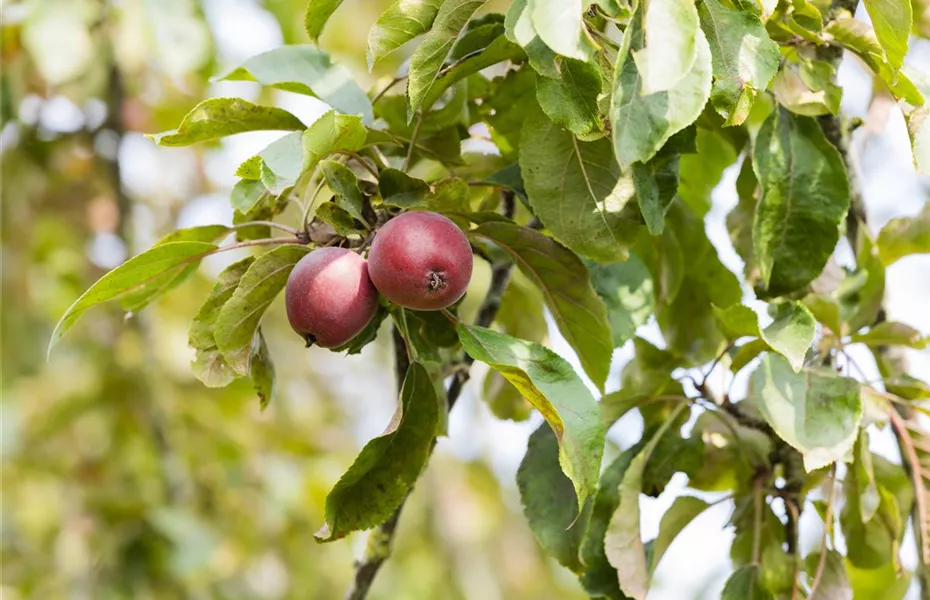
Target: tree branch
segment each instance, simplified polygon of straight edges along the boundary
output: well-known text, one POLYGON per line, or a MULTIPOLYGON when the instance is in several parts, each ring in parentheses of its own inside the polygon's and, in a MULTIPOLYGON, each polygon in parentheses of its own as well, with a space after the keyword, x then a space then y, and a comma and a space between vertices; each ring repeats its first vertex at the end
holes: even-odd
MULTIPOLYGON (((398 508, 388 520, 370 533, 362 559, 356 562, 356 569, 352 584, 345 596, 345 600, 364 600, 367 596, 374 580, 382 565, 390 556, 394 537, 401 513, 409 496, 409 492, 398 508)), ((488 291, 477 313, 475 324, 484 327, 489 327, 493 322, 499 309, 502 297, 510 279, 513 263, 509 262, 502 262, 493 265, 491 280, 488 291)), ((463 360, 465 367, 455 374, 447 390, 447 404, 450 411, 456 403, 470 376, 470 368, 475 360, 465 353, 463 360)), ((409 364, 406 343, 398 329, 394 326, 393 333, 395 360, 395 372, 398 382, 398 392, 409 364)), ((506 191, 502 193, 503 211, 505 216, 512 217, 515 207, 513 193, 506 191)), ((437 442, 434 438, 433 449, 437 442)))

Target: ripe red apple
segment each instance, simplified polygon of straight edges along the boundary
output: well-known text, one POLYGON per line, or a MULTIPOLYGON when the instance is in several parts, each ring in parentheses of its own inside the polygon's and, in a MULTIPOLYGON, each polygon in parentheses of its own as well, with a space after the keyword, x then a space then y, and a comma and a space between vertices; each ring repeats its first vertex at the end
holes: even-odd
POLYGON ((301 259, 290 273, 285 290, 285 300, 288 319, 292 328, 306 340, 308 345, 314 344, 327 348, 337 347, 349 341, 366 327, 376 311, 378 303, 378 294, 369 277, 367 261, 348 249, 333 247, 316 249, 301 259))
POLYGON ((438 310, 449 306, 462 297, 466 290, 472 274, 473 258, 469 242, 463 232, 450 220, 434 212, 411 211, 391 219, 376 234, 369 253, 369 274, 374 285, 388 300, 400 306, 416 310, 438 310))

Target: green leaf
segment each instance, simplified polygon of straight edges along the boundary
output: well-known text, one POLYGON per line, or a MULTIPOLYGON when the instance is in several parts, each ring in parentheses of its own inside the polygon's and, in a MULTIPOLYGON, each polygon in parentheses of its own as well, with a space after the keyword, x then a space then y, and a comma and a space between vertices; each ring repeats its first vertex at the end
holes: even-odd
POLYGON ((825 61, 810 60, 801 57, 797 66, 787 60, 775 77, 772 88, 778 103, 794 113, 807 116, 818 116, 830 114, 838 114, 843 90, 835 82, 836 71, 832 64, 825 61))
POLYGON ((729 577, 725 585, 720 600, 774 600, 773 596, 765 587, 762 582, 760 565, 748 565, 739 568, 729 577))
POLYGON ((259 181, 247 179, 242 179, 234 185, 230 198, 230 203, 233 209, 242 213, 247 213, 253 209, 261 199, 266 190, 263 184, 259 181))
POLYGON ((623 209, 633 195, 632 183, 627 179, 621 179, 621 170, 614 159, 610 144, 606 139, 581 143, 569 132, 552 123, 540 109, 531 109, 524 124, 521 140, 520 167, 529 202, 537 216, 559 241, 578 254, 603 262, 626 260, 630 241, 640 226, 623 209))
POLYGON ((372 528, 386 521, 403 502, 426 465, 432 446, 439 417, 438 404, 435 388, 425 367, 413 361, 408 369, 402 387, 400 404, 386 432, 367 443, 351 466, 336 484, 326 499, 326 523, 315 535, 318 541, 333 541, 344 537, 351 532, 372 528))
POLYGON ((655 571, 666 551, 677 536, 698 516, 711 505, 706 502, 694 496, 679 496, 661 518, 658 534, 652 546, 652 556, 649 571, 650 575, 655 571))
POLYGON ((817 588, 814 594, 809 596, 809 600, 852 600, 854 596, 847 575, 843 556, 834 550, 829 550, 824 548, 818 552, 808 555, 805 560, 805 570, 812 578, 818 569, 821 552, 827 552, 821 577, 817 588))
POLYGON ((917 349, 922 349, 926 347, 929 339, 925 337, 916 329, 903 323, 888 321, 884 321, 872 327, 865 333, 858 333, 851 336, 851 343, 860 342, 872 347, 891 346, 905 346, 917 349))
POLYGON ((817 121, 809 117, 795 116, 783 108, 772 113, 758 133, 753 155, 753 167, 761 185, 763 195, 757 207, 753 228, 754 255, 760 267, 762 283, 770 296, 782 295, 803 288, 821 273, 839 238, 839 227, 849 207, 850 195, 847 171, 839 152, 825 137, 817 121))
POLYGON ((563 471, 572 480, 577 497, 578 511, 582 509, 585 502, 595 491, 603 450, 605 434, 597 404, 584 384, 566 361, 547 348, 537 344, 524 341, 480 327, 461 324, 456 328, 464 350, 474 359, 485 363, 508 379, 542 415, 552 428, 559 443, 559 461, 563 471))
POLYGON ((189 331, 189 346, 197 351, 192 364, 192 369, 196 377, 207 387, 224 387, 240 376, 225 360, 216 345, 214 330, 216 320, 223 306, 233 295, 242 277, 256 258, 251 256, 234 263, 221 272, 210 294, 192 320, 189 331))
POLYGON ((644 600, 649 586, 649 575, 645 550, 641 537, 639 499, 645 467, 654 449, 677 416, 687 409, 687 403, 680 403, 659 428, 644 449, 633 459, 625 473, 619 487, 620 501, 618 507, 612 515, 605 538, 605 552, 609 562, 617 570, 620 587, 624 594, 636 600, 644 600))
POLYGON ((761 335, 758 323, 758 317, 754 310, 747 306, 740 304, 735 304, 725 309, 721 309, 715 306, 713 310, 720 323, 721 330, 728 340, 732 341, 743 337, 750 336, 757 337, 761 335))
POLYGON ((447 68, 442 70, 421 103, 425 106, 432 106, 450 86, 493 65, 509 60, 517 61, 524 58, 524 54, 520 47, 508 40, 504 35, 500 35, 485 48, 453 63, 447 68))
POLYGON ((869 435, 867 429, 862 429, 856 442, 854 450, 854 461, 852 477, 850 488, 855 487, 858 497, 859 515, 862 523, 868 523, 876 514, 880 505, 881 499, 876 480, 873 466, 872 455, 869 449, 869 435))
POLYGON ((504 76, 493 79, 493 91, 488 99, 482 105, 482 109, 487 108, 485 119, 489 126, 492 139, 504 155, 510 157, 515 156, 520 146, 520 138, 523 126, 527 116, 527 107, 536 101, 536 75, 530 67, 517 70, 511 70, 504 76))
POLYGON ((813 343, 816 330, 816 321, 808 309, 801 303, 791 301, 774 303, 769 306, 769 313, 774 318, 773 322, 761 331, 761 338, 773 350, 786 358, 795 372, 799 372, 802 367, 806 353, 813 343))
POLYGON ((913 573, 905 570, 900 574, 892 561, 886 561, 879 569, 859 569, 847 559, 845 565, 848 576, 853 592, 853 598, 880 598, 884 600, 902 600, 907 596, 913 573))
POLYGON ((600 403, 605 423, 610 426, 631 408, 639 407, 647 426, 660 423, 667 417, 671 407, 677 405, 676 401, 664 402, 652 401, 647 404, 642 403, 658 396, 683 396, 684 392, 680 383, 672 377, 672 371, 681 365, 681 360, 671 353, 657 348, 642 338, 633 337, 633 345, 635 352, 634 357, 623 368, 621 372, 620 390, 604 397, 600 403))
POLYGON ((905 115, 907 127, 913 150, 914 164, 918 173, 924 175, 930 174, 930 118, 930 107, 925 106, 908 111, 905 115))
POLYGON ((766 89, 778 67, 780 55, 778 45, 770 39, 764 25, 756 14, 742 10, 731 10, 717 0, 702 0, 698 7, 701 23, 710 46, 715 81, 711 93, 711 101, 714 107, 726 120, 725 125, 741 125, 748 116, 753 103, 758 94, 766 89))
POLYGON ((315 217, 321 221, 328 224, 333 227, 337 235, 344 237, 355 234, 360 234, 364 232, 364 226, 358 226, 354 218, 345 210, 338 205, 332 202, 324 202, 317 207, 315 213, 315 217))
POLYGON ((266 408, 275 394, 276 380, 275 370, 261 328, 258 328, 253 341, 249 369, 249 375, 253 383, 253 387, 259 398, 261 410, 266 408))
POLYGON ((605 307, 591 285, 585 266, 574 254, 551 239, 534 230, 503 222, 488 222, 473 230, 470 235, 490 240, 508 253, 523 274, 538 287, 561 333, 576 352, 585 371, 598 388, 602 390, 608 374, 612 349, 610 331, 605 307))
POLYGON ((228 226, 216 224, 210 225, 198 226, 176 230, 159 239, 154 245, 159 245, 172 242, 187 242, 192 241, 214 243, 227 236, 232 231, 228 226))
POLYGON ((584 0, 527 0, 527 10, 534 30, 541 40, 556 53, 566 57, 585 61, 590 51, 590 45, 586 43, 583 31, 584 27, 583 18, 584 0))
POLYGON ((788 362, 780 356, 770 354, 765 356, 751 378, 750 393, 765 419, 782 439, 802 453, 806 470, 811 471, 845 459, 854 445, 862 413, 859 383, 849 377, 842 377, 827 369, 805 369, 800 373, 795 373, 788 362))
POLYGON ((301 144, 302 136, 306 133, 294 132, 282 137, 265 147, 261 152, 242 163, 235 174, 248 180, 260 180, 266 189, 274 195, 281 195, 285 189, 293 186, 303 171, 304 159, 304 153, 301 144))
POLYGON ((670 350, 695 365, 703 364, 717 356, 724 346, 724 340, 717 326, 712 306, 728 306, 739 302, 742 292, 737 278, 720 262, 717 251, 707 237, 702 219, 681 202, 673 202, 666 215, 666 229, 661 238, 644 238, 636 247, 636 252, 650 268, 658 288, 656 313, 658 322, 670 350))
POLYGON ((533 70, 543 76, 555 78, 559 77, 558 65, 556 61, 557 55, 538 35, 532 22, 531 11, 528 5, 528 0, 514 0, 511 4, 505 18, 505 34, 508 39, 523 48, 526 53, 529 63, 533 70))
POLYGON ((840 304, 842 317, 851 332, 875 324, 882 307, 885 289, 886 270, 879 257, 879 251, 865 227, 859 229, 856 252, 856 271, 842 280, 835 294, 840 304))
POLYGON ((645 33, 645 46, 634 50, 633 57, 637 70, 641 78, 641 94, 648 95, 671 91, 684 78, 693 67, 699 53, 699 38, 700 24, 697 10, 692 0, 650 0, 645 6, 645 14, 643 18, 643 29, 645 33))
MULTIPOLYGON (((512 273, 493 323, 499 331, 520 339, 540 343, 544 341, 548 332, 544 311, 542 294, 527 278, 518 271, 512 273)), ((482 390, 482 396, 494 415, 499 418, 520 421, 526 420, 530 415, 532 407, 526 402, 518 390, 496 371, 488 370, 482 390)))
POLYGON ((604 545, 605 536, 612 516, 615 512, 620 502, 619 486, 632 460, 642 447, 638 445, 627 450, 604 469, 594 501, 588 526, 581 548, 581 557, 586 569, 580 580, 585 590, 594 598, 606 598, 610 600, 627 600, 626 596, 620 591, 616 569, 608 562, 604 545))
POLYGON ((431 28, 414 52, 410 60, 407 91, 410 115, 416 112, 438 77, 444 62, 448 56, 458 36, 476 10, 482 6, 486 0, 445 0, 439 9, 431 28))
POLYGON ((333 63, 329 53, 309 45, 285 45, 250 58, 237 68, 219 79, 253 81, 287 91, 316 97, 343 114, 361 115, 364 123, 370 125, 374 119, 372 105, 367 95, 359 86, 347 68, 333 63))
POLYGON ((668 159, 657 157, 647 163, 633 163, 631 172, 638 205, 650 235, 656 236, 661 234, 664 229, 664 217, 668 202, 674 195, 677 184, 677 160, 673 159, 671 163, 673 167, 671 173, 667 173, 668 159))
POLYGON ((584 512, 579 519, 575 490, 571 482, 562 472, 559 461, 559 445, 553 430, 543 423, 529 438, 527 451, 520 465, 516 477, 525 516, 537 540, 545 553, 573 572, 580 573, 584 568, 578 556, 585 531, 584 512))
POLYGON ((201 259, 216 250, 216 244, 192 241, 162 243, 118 266, 99 279, 72 304, 58 322, 51 336, 48 348, 48 354, 66 333, 89 308, 109 300, 123 298, 130 294, 143 293, 148 302, 164 291, 178 276, 181 272, 199 263, 201 259))
POLYGON ((276 248, 258 257, 249 267, 232 296, 223 306, 217 316, 214 328, 215 343, 225 359, 235 372, 241 375, 247 375, 249 359, 253 338, 265 310, 284 287, 291 269, 309 250, 301 245, 288 244, 276 248))
POLYGON ((625 34, 623 47, 617 60, 612 89, 610 120, 612 126, 614 151, 621 166, 626 168, 635 162, 646 162, 653 157, 671 136, 694 122, 700 114, 710 94, 712 73, 711 55, 707 40, 701 30, 697 30, 695 40, 695 57, 686 74, 668 90, 650 94, 644 93, 643 80, 632 54, 643 48, 645 36, 643 29, 642 6, 635 14, 625 34))
POLYGON ((526 199, 526 193, 519 164, 514 163, 497 171, 486 177, 483 181, 512 191, 522 198, 526 199))
POLYGON ((901 258, 914 254, 930 254, 930 203, 927 203, 919 214, 912 217, 900 217, 892 219, 882 228, 877 241, 879 255, 883 264, 887 266, 892 264, 901 258))
POLYGON ((240 133, 263 130, 302 130, 305 126, 299 119, 287 111, 276 107, 256 105, 239 98, 212 98, 202 102, 193 108, 183 119, 177 129, 147 136, 159 145, 168 146, 184 146, 216 139, 240 133))
POLYGON ((357 151, 364 145, 367 135, 366 130, 359 117, 338 114, 334 111, 329 111, 312 124, 302 135, 303 160, 302 171, 314 168, 318 162, 330 154, 338 150, 353 152, 357 151))
POLYGON ((872 22, 876 37, 884 50, 889 64, 892 68, 897 69, 901 68, 908 49, 909 37, 912 25, 912 10, 911 3, 894 0, 864 0, 864 4, 872 22))
POLYGON ((365 205, 365 199, 359 186, 358 179, 351 170, 339 162, 332 160, 324 160, 319 164, 328 186, 335 196, 336 204, 353 218, 359 221, 367 227, 369 225, 363 214, 365 205))
POLYGON ((566 57, 560 65, 561 77, 557 79, 546 77, 539 77, 537 81, 536 95, 539 105, 551 121, 577 135, 584 135, 602 128, 597 101, 601 92, 602 82, 598 69, 592 64, 566 57))
POLYGON ((867 482, 860 480, 861 472, 857 469, 852 469, 848 472, 843 485, 845 501, 839 518, 842 531, 847 543, 847 558, 851 564, 864 569, 877 569, 888 563, 898 564, 897 554, 900 543, 904 535, 908 516, 914 502, 914 494, 910 479, 901 466, 873 454, 871 460, 880 500, 877 509, 871 519, 863 522, 862 491, 867 482))
POLYGON ((304 17, 304 23, 305 29, 310 39, 316 42, 324 29, 326 23, 330 17, 338 8, 342 4, 343 0, 309 0, 309 1, 304 17))
POLYGON ((368 35, 366 53, 369 71, 373 69, 374 65, 380 60, 407 42, 429 31, 444 0, 398 0, 380 15, 368 35))
POLYGON ((505 16, 499 13, 487 13, 468 22, 464 31, 456 42, 450 55, 451 61, 457 61, 469 55, 479 52, 487 47, 500 36, 504 35, 506 29, 504 24, 505 16))
POLYGON ((655 308, 652 277, 647 267, 636 254, 631 254, 627 261, 607 264, 585 260, 593 287, 605 305, 612 335, 612 341, 615 348, 620 347, 633 337, 637 328, 645 324, 652 315, 655 308))
POLYGON ((717 130, 698 127, 696 141, 697 153, 682 155, 679 160, 680 168, 680 182, 678 188, 678 195, 697 215, 704 216, 711 208, 711 193, 721 180, 725 169, 737 162, 737 152, 731 143, 717 130))
POLYGON ((379 191, 385 203, 403 208, 409 208, 421 204, 426 198, 430 191, 430 186, 423 180, 413 177, 401 170, 389 168, 381 171, 379 182, 379 191))
POLYGON ((832 21, 826 26, 826 32, 831 35, 838 44, 857 54, 888 87, 896 97, 905 100, 913 106, 921 106, 924 102, 923 96, 911 80, 903 73, 897 70, 889 61, 869 24, 854 18, 843 17, 832 21))

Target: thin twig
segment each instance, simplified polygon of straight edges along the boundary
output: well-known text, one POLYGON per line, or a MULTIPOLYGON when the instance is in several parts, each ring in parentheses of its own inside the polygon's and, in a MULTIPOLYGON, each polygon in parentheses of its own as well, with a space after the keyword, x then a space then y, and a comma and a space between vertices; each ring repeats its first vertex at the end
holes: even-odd
POLYGON ((918 549, 921 562, 924 566, 930 563, 930 533, 925 526, 928 522, 927 492, 923 484, 923 475, 920 461, 909 431, 903 418, 895 407, 891 407, 888 412, 903 454, 907 457, 905 466, 912 478, 914 488, 916 513, 917 517, 915 525, 915 536, 919 545, 918 549))
POLYGON ((343 155, 353 159, 361 166, 367 170, 378 182, 380 176, 379 172, 372 166, 361 156, 354 152, 342 150, 338 150, 333 153, 343 155))
POLYGON ((833 519, 833 509, 836 498, 836 493, 837 487, 835 479, 836 471, 836 465, 834 462, 830 478, 830 490, 828 496, 824 518, 824 528, 822 536, 821 551, 809 594, 808 598, 814 598, 817 589, 822 579, 828 553, 827 542, 831 531, 833 519))
POLYGON ((376 104, 386 93, 398 83, 406 79, 406 76, 400 76, 396 77, 390 82, 374 97, 372 101, 372 105, 376 104))
POLYGON ((277 229, 291 234, 296 237, 300 236, 301 232, 295 228, 291 227, 287 225, 271 221, 261 220, 257 220, 255 221, 250 221, 234 225, 231 229, 236 230, 244 229, 244 228, 256 226, 263 226, 277 229))
POLYGON ((424 117, 422 109, 418 113, 417 120, 411 133, 407 154, 405 159, 403 171, 409 171, 412 161, 414 150, 416 146, 416 142, 423 122, 424 117))

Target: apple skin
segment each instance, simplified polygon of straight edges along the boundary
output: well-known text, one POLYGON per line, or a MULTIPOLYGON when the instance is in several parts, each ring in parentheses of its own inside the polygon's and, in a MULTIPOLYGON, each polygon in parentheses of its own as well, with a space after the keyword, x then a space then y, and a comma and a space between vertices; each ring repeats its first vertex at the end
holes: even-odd
POLYGON ((348 249, 333 247, 313 250, 300 260, 291 271, 285 290, 285 302, 288 319, 292 328, 307 341, 308 347, 313 344, 326 348, 333 348, 348 342, 365 328, 377 310, 379 294, 369 278, 367 261, 348 249))
POLYGON ((434 212, 411 211, 390 219, 376 234, 368 256, 370 278, 375 286, 388 300, 402 307, 423 311, 440 310, 453 304, 464 295, 472 275, 473 259, 471 248, 466 236, 451 220, 434 212))

